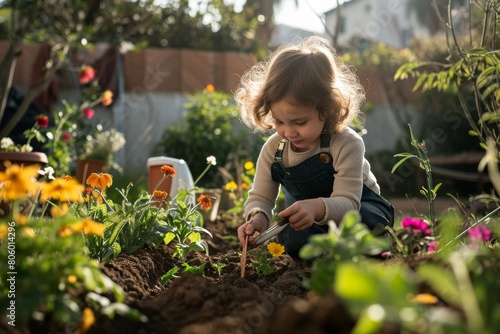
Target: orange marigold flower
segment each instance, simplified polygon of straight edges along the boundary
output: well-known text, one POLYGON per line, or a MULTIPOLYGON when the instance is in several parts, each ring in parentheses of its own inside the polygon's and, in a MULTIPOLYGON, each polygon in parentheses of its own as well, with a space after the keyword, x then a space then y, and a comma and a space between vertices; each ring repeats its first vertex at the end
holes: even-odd
POLYGON ((171 166, 167 165, 163 165, 161 168, 161 172, 167 175, 174 176, 176 174, 175 169, 171 166))
POLYGON ((4 238, 4 237, 8 235, 9 227, 8 228, 7 224, 1 224, 0 227, 0 240, 4 238))
POLYGON ((62 237, 66 237, 72 234, 73 232, 73 231, 70 227, 66 226, 63 226, 59 228, 59 236, 62 237))
POLYGON ((75 232, 82 232, 86 234, 90 234, 102 236, 104 235, 104 226, 102 223, 96 222, 90 219, 84 219, 84 220, 77 222, 74 223, 69 225, 70 229, 74 231, 75 232))
POLYGON ((155 190, 153 194, 153 198, 155 199, 164 200, 167 198, 168 194, 166 191, 156 190, 155 190))
POLYGON ((28 219, 28 217, 24 214, 19 213, 14 216, 14 219, 18 225, 25 225, 27 223, 28 219))
POLYGON ((44 202, 50 199, 57 200, 73 202, 82 202, 82 197, 81 195, 84 189, 83 185, 79 184, 76 180, 72 179, 68 180, 65 180, 61 178, 58 178, 49 183, 43 183, 40 198, 41 201, 44 202))
POLYGON ((73 284, 77 282, 77 277, 74 275, 70 275, 67 277, 67 281, 70 283, 74 283, 73 284))
POLYGON ((211 199, 210 197, 204 194, 203 194, 198 197, 197 202, 200 203, 201 208, 206 211, 210 210, 212 206, 211 199))
POLYGON ((107 173, 93 173, 87 178, 86 183, 87 184, 94 188, 98 188, 102 190, 106 188, 111 186, 113 181, 111 175, 107 173))
POLYGON ((249 189, 249 185, 247 183, 243 182, 242 185, 242 189, 247 190, 249 189))
POLYGON ((207 92, 212 93, 215 91, 215 88, 213 84, 208 84, 206 87, 207 92))
POLYGON ((84 334, 92 327, 95 322, 95 316, 93 312, 89 307, 85 307, 83 311, 79 331, 80 334, 84 334))
POLYGON ((438 303, 439 301, 437 297, 431 294, 425 293, 415 295, 412 299, 412 301, 419 304, 423 304, 427 305, 434 304, 438 303))
POLYGON ((4 172, 0 172, 0 183, 2 186, 0 189, 0 197, 5 201, 23 199, 35 194, 39 190, 39 185, 36 180, 40 166, 38 165, 32 165, 22 166, 14 164, 8 167, 4 172))
POLYGON ((66 203, 61 203, 61 205, 59 206, 52 206, 50 210, 51 215, 54 217, 62 216, 66 215, 69 211, 69 208, 68 203, 64 202, 66 203))
POLYGON ((96 70, 92 67, 88 65, 81 67, 81 69, 79 75, 79 83, 83 85, 88 83, 94 79, 95 78, 96 70))
POLYGON ((72 178, 73 177, 69 175, 65 175, 61 177, 62 180, 67 181, 71 180, 72 178))
POLYGON ((109 106, 113 101, 113 93, 111 90, 108 90, 104 91, 102 96, 101 99, 101 104, 104 106, 109 106))

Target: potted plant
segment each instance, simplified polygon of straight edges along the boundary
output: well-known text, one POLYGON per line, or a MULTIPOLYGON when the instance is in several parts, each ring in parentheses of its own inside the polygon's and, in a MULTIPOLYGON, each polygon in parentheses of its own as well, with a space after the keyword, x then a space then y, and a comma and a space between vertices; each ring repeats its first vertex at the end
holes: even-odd
POLYGON ((92 173, 101 173, 110 169, 111 168, 121 171, 121 167, 116 163, 114 161, 114 154, 125 146, 126 141, 123 134, 115 129, 104 130, 101 124, 97 124, 95 134, 87 135, 83 144, 81 152, 77 161, 77 166, 76 170, 77 178, 81 183, 92 173))

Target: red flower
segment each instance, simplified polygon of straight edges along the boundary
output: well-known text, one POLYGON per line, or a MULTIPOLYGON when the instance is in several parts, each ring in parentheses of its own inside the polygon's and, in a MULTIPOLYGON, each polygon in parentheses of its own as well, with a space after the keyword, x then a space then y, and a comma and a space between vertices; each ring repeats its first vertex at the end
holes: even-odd
POLYGON ((203 194, 198 197, 197 202, 200 203, 201 208, 206 211, 210 210, 212 206, 211 199, 210 197, 204 194, 203 194))
POLYGON ((71 138, 71 134, 68 132, 64 132, 61 137, 61 138, 64 142, 68 142, 71 138))
POLYGON ((83 114, 85 118, 89 119, 94 118, 92 117, 96 114, 95 113, 94 109, 90 108, 86 108, 82 110, 82 114, 83 114))
POLYGON ((46 128, 48 126, 49 122, 49 120, 47 116, 41 115, 37 117, 37 122, 38 126, 42 128, 46 128))
POLYGON ((83 66, 80 71, 79 78, 79 83, 83 85, 88 83, 94 79, 95 77, 96 72, 94 68, 90 66, 86 65, 88 66, 83 66))

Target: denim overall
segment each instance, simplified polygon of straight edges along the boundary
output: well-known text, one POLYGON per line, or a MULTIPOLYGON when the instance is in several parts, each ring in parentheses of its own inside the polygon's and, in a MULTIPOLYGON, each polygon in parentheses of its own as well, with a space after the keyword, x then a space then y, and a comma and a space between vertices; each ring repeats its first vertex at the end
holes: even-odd
MULTIPOLYGON (((332 166, 333 159, 330 153, 330 134, 324 132, 320 139, 321 152, 292 167, 284 167, 282 162, 283 152, 288 141, 284 139, 279 143, 271 169, 272 179, 282 185, 285 195, 285 206, 288 207, 296 201, 301 200, 322 197, 329 198, 333 190, 334 181, 336 172, 332 166)), ((361 221, 371 230, 383 231, 386 225, 392 226, 394 219, 394 209, 390 203, 365 185, 363 185, 360 211, 361 221)), ((328 232, 328 225, 321 225, 314 224, 305 231, 296 231, 288 225, 278 236, 278 242, 283 245, 290 256, 298 257, 298 253, 301 247, 305 245, 311 235, 328 232)))

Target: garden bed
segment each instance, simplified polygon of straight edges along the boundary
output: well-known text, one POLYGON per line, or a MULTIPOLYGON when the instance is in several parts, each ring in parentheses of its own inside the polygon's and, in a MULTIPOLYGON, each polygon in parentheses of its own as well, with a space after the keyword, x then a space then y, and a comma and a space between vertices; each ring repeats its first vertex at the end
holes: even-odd
POLYGON ((240 260, 240 246, 235 244, 236 228, 227 226, 224 221, 219 220, 205 225, 214 237, 208 240, 210 257, 203 253, 192 252, 183 260, 173 257, 174 247, 164 245, 154 250, 141 250, 132 255, 121 255, 115 260, 103 263, 102 269, 111 279, 123 287, 126 293, 126 303, 135 308, 148 317, 149 321, 144 323, 121 318, 110 319, 99 318, 89 333, 272 333, 349 333, 353 323, 344 307, 334 296, 324 297, 311 297, 302 284, 302 279, 310 273, 310 263, 283 255, 276 263, 277 272, 266 276, 257 273, 249 261, 247 264, 245 277, 241 279, 240 260), (175 266, 182 268, 183 262, 195 267, 207 262, 203 275, 181 274, 162 285, 161 276, 175 266), (212 264, 224 264, 220 274, 212 264))

